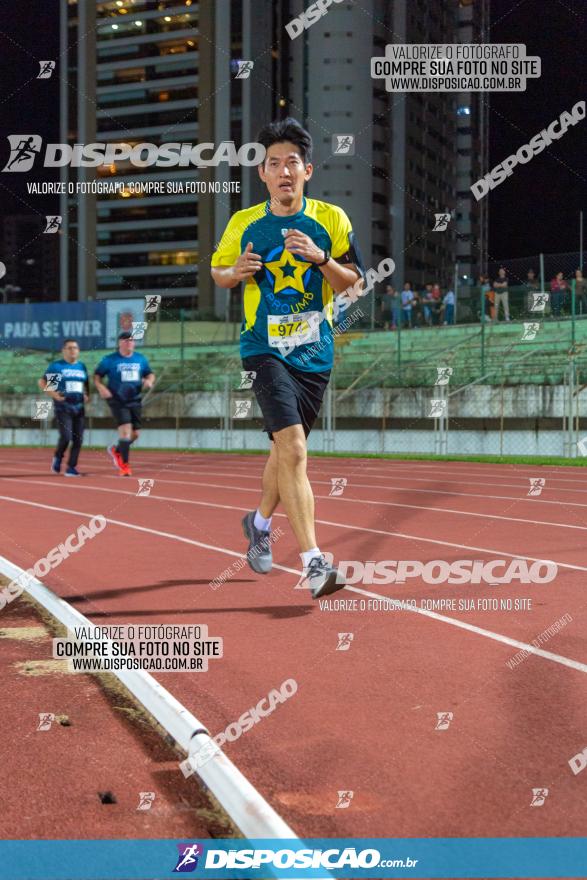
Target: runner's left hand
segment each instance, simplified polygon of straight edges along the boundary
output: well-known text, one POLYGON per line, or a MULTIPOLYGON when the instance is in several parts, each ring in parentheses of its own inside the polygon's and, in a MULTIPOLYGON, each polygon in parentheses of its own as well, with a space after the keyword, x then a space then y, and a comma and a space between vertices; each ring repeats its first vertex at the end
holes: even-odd
POLYGON ((324 258, 324 250, 318 247, 309 236, 295 229, 289 229, 284 241, 286 249, 293 254, 300 257, 309 262, 322 262, 324 258))

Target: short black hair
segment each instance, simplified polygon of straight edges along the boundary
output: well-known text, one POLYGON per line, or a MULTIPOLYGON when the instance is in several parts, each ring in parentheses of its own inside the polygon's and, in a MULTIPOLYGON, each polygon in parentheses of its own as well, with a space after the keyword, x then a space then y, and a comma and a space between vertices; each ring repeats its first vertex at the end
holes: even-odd
POLYGON ((71 343, 75 343, 79 348, 79 344, 77 340, 73 338, 67 338, 65 339, 64 339, 61 347, 64 348, 67 344, 71 343))
POLYGON ((266 150, 275 143, 290 142, 296 145, 299 150, 305 166, 311 162, 313 144, 311 136, 307 130, 295 119, 290 116, 285 119, 280 121, 275 121, 264 126, 259 132, 257 136, 257 142, 262 144, 266 150))

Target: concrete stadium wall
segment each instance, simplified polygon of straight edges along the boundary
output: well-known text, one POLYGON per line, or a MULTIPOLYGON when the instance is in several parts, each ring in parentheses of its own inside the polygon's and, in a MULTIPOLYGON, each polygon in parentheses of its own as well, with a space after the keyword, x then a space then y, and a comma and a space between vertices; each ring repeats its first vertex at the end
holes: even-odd
MULTIPOLYGON (((563 415, 565 406, 565 388, 561 386, 528 386, 511 387, 473 386, 449 398, 448 454, 559 455, 564 455, 563 415)), ((319 423, 310 436, 309 451, 367 453, 434 453, 439 452, 433 419, 427 418, 432 398, 440 395, 437 387, 397 389, 365 389, 337 393, 335 431, 330 436, 319 423)), ((155 395, 145 406, 146 425, 139 443, 143 449, 176 448, 198 449, 229 448, 242 451, 268 448, 268 441, 257 420, 260 414, 255 402, 250 418, 234 421, 230 434, 221 431, 221 419, 227 409, 227 400, 223 392, 193 392, 183 396, 176 394, 155 395)), ((0 398, 0 445, 52 446, 56 433, 52 420, 45 423, 32 422, 31 416, 34 400, 43 399, 39 396, 7 396, 0 398)), ((97 398, 88 409, 86 445, 106 446, 113 438, 109 409, 97 398)), ((579 415, 587 418, 587 394, 579 397, 579 415)), ((233 397, 250 397, 252 392, 233 392, 233 397)))
MULTIPOLYGON (((562 456, 564 452, 562 431, 475 431, 450 429, 448 436, 447 454, 474 455, 562 456)), ((381 431, 357 430, 336 430, 334 447, 327 446, 327 433, 317 428, 310 436, 309 452, 370 453, 410 453, 433 454, 437 452, 433 432, 406 429, 381 431)), ((139 443, 134 449, 186 449, 199 450, 224 448, 222 432, 218 429, 147 429, 142 432, 139 443)), ((26 446, 51 447, 55 444, 57 433, 55 429, 0 428, 0 446, 26 446)), ((269 448, 269 442, 262 431, 235 429, 232 434, 230 449, 243 451, 269 448)), ((86 446, 105 446, 114 440, 114 430, 94 429, 86 431, 84 442, 86 446)))
MULTIPOLYGON (((510 418, 521 419, 562 419, 565 405, 565 387, 561 385, 522 385, 505 387, 485 385, 475 385, 453 394, 457 390, 447 386, 449 418, 458 420, 483 418, 488 419, 510 418)), ((335 390, 337 419, 418 419, 427 417, 430 399, 438 397, 441 390, 437 386, 403 388, 361 388, 353 391, 335 390)), ((220 419, 226 410, 226 398, 222 391, 199 391, 184 394, 168 393, 156 394, 146 402, 145 415, 152 419, 220 419)), ((0 396, 0 422, 10 418, 30 419, 34 401, 44 399, 40 393, 32 396, 14 395, 0 396)), ((93 395, 91 404, 87 409, 88 415, 97 419, 110 418, 110 411, 105 403, 93 395)), ((578 396, 579 416, 587 417, 587 393, 578 396)), ((251 391, 232 391, 233 398, 253 396, 251 391)), ((260 415, 255 402, 251 416, 260 415)))

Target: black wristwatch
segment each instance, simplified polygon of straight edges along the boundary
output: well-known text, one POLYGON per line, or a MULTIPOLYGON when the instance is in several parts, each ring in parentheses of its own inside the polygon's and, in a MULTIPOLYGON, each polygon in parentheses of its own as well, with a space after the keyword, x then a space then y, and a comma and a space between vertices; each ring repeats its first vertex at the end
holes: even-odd
POLYGON ((324 253, 325 257, 323 261, 319 263, 314 263, 315 266, 320 267, 326 264, 331 258, 331 254, 329 250, 328 249, 324 249, 324 253))

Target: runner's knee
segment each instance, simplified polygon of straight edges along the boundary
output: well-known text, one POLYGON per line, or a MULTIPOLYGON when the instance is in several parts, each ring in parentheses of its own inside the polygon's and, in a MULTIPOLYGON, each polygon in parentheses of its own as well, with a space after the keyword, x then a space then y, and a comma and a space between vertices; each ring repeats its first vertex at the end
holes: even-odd
POLYGON ((304 438, 297 434, 284 437, 278 439, 278 456, 280 465, 285 464, 294 467, 304 463, 306 459, 306 444, 304 438))

